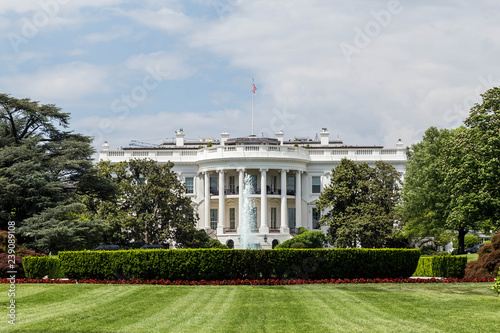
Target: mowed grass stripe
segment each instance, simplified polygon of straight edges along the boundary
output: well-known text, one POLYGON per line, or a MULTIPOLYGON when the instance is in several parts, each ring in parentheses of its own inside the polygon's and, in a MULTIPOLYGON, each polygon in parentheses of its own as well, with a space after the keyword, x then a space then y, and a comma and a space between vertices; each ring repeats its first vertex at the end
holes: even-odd
MULTIPOLYGON (((67 326, 66 323, 72 323, 76 321, 87 313, 97 313, 108 303, 115 306, 121 302, 127 303, 129 299, 133 297, 134 289, 126 288, 106 288, 106 286, 76 285, 68 285, 66 291, 57 289, 53 291, 53 303, 47 304, 45 299, 41 304, 32 302, 32 299, 28 299, 24 298, 17 301, 19 308, 18 317, 20 323, 25 324, 29 327, 47 324, 54 329, 60 329, 64 331, 62 327, 67 326), (67 293, 62 301, 58 300, 58 292, 67 293)), ((86 319, 90 320, 90 316, 86 319)))
MULTIPOLYGON (((490 291, 491 283, 466 284, 398 285, 393 284, 371 285, 313 285, 291 286, 163 286, 141 285, 16 285, 17 323, 15 327, 9 326, 6 320, 0 324, 0 331, 25 332, 250 332, 450 332, 490 331, 500 325, 500 299, 490 291)), ((0 304, 6 307, 8 285, 0 285, 0 304)))
MULTIPOLYGON (((202 327, 218 316, 217 307, 224 304, 224 301, 231 293, 234 294, 238 291, 208 286, 194 286, 189 288, 181 287, 176 287, 176 291, 186 293, 180 298, 169 297, 171 302, 167 303, 163 303, 164 307, 159 307, 157 311, 151 316, 141 318, 139 321, 129 325, 121 325, 122 332, 135 332, 139 331, 148 332, 182 332, 191 331, 196 332, 201 330, 186 330, 186 327, 202 327)), ((166 289, 171 287, 159 286, 159 288, 166 289)), ((138 303, 137 307, 141 307, 138 303)))

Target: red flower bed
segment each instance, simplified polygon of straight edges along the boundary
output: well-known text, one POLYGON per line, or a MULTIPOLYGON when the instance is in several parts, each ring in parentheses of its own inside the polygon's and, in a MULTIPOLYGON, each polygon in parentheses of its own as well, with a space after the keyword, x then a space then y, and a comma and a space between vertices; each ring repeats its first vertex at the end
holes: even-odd
MULTIPOLYGON (((256 280, 240 279, 234 280, 206 281, 204 280, 196 281, 176 280, 178 281, 162 280, 106 280, 84 279, 85 280, 63 279, 16 279, 16 283, 23 284, 31 283, 56 284, 132 284, 159 285, 249 285, 290 285, 313 284, 357 284, 380 283, 452 283, 475 282, 494 282, 495 278, 476 278, 472 279, 444 278, 438 278, 420 279, 416 278, 376 279, 367 279, 362 278, 358 279, 323 279, 319 280, 303 279, 266 279, 256 280)), ((1 279, 0 283, 11 283, 11 279, 1 279)))

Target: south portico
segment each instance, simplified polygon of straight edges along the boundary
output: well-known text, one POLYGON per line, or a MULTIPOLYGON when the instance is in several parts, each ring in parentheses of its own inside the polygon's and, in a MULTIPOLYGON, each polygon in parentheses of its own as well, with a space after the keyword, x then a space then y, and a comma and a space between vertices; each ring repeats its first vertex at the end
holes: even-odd
POLYGON ((243 219, 243 193, 245 177, 249 177, 252 188, 251 198, 254 203, 255 227, 252 231, 258 239, 261 248, 272 247, 272 241, 276 240, 280 243, 290 238, 290 234, 296 234, 302 225, 302 207, 304 203, 302 197, 302 179, 306 172, 306 163, 291 163, 287 161, 287 168, 280 167, 280 161, 255 161, 255 166, 247 160, 239 163, 225 161, 222 166, 214 166, 213 162, 207 167, 200 166, 199 174, 203 181, 204 200, 202 210, 204 225, 198 226, 205 229, 210 234, 217 237, 223 244, 231 240, 237 249, 238 245, 238 238, 241 233, 240 223, 243 219))

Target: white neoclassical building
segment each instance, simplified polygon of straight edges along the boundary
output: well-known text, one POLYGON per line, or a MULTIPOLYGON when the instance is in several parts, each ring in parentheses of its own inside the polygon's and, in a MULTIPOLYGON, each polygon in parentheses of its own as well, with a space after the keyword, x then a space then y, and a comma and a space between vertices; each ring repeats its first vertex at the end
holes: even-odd
POLYGON ((232 248, 239 248, 240 242, 239 221, 242 221, 243 207, 242 192, 245 175, 249 175, 252 179, 255 218, 253 233, 257 240, 259 248, 271 248, 297 234, 300 227, 304 227, 310 230, 320 230, 319 222, 320 213, 314 206, 322 189, 330 183, 331 170, 345 158, 374 165, 379 160, 390 163, 400 172, 405 172, 406 160, 405 148, 400 140, 393 149, 380 146, 349 146, 338 140, 330 142, 328 130, 324 127, 315 140, 303 137, 297 137, 284 141, 284 133, 280 130, 273 139, 253 136, 238 138, 230 138, 230 134, 223 132, 218 140, 211 139, 186 140, 182 129, 176 132, 176 140, 156 146, 142 146, 136 144, 120 150, 110 150, 109 145, 104 143, 99 159, 117 162, 135 158, 150 158, 161 164, 171 160, 174 164, 174 170, 185 183, 187 190, 199 215, 198 228, 205 229, 211 237, 215 237, 232 248))

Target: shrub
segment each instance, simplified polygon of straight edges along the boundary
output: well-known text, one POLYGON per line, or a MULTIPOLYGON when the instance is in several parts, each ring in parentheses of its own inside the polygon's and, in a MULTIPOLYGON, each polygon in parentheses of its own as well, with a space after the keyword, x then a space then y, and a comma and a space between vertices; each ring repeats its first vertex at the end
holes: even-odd
POLYGON ((470 248, 480 243, 480 242, 479 238, 473 235, 466 235, 464 238, 464 244, 465 248, 470 248))
POLYGON ((289 278, 315 279, 332 278, 394 278, 409 277, 415 270, 421 252, 417 249, 293 249, 271 250, 232 250, 210 249, 188 249, 184 250, 157 250, 143 251, 135 250, 113 251, 92 251, 60 252, 61 268, 68 278, 79 279, 146 279, 189 280, 193 281, 206 280, 289 278))
POLYGON ((495 280, 495 282, 491 289, 496 292, 496 293, 500 295, 500 269, 495 280))
POLYGON ((309 231, 307 230, 294 237, 276 246, 275 249, 296 248, 322 248, 325 242, 325 234, 321 231, 309 231))
POLYGON ((467 257, 465 256, 439 255, 441 256, 421 257, 419 260, 418 265, 413 275, 413 276, 426 277, 447 277, 462 278, 465 273, 465 268, 467 261, 467 257))
POLYGON ((491 243, 486 244, 478 250, 478 258, 476 261, 472 261, 467 264, 465 272, 465 278, 491 278, 495 277, 500 267, 500 231, 491 238, 491 243))
POLYGON ((302 234, 306 232, 310 232, 309 231, 307 228, 301 227, 299 229, 299 234, 302 234))
POLYGON ((49 275, 49 278, 60 278, 65 277, 61 270, 61 263, 58 257, 24 257, 22 262, 27 278, 32 279, 39 279, 49 275))
POLYGON ((10 277, 11 273, 7 273, 10 271, 16 271, 16 278, 22 278, 25 276, 22 264, 22 258, 19 256, 14 256, 14 259, 7 257, 10 256, 6 253, 0 253, 0 276, 1 278, 5 278, 10 277))
POLYGON ((207 248, 212 248, 225 249, 229 249, 227 245, 223 244, 217 239, 210 239, 207 244, 207 248))

